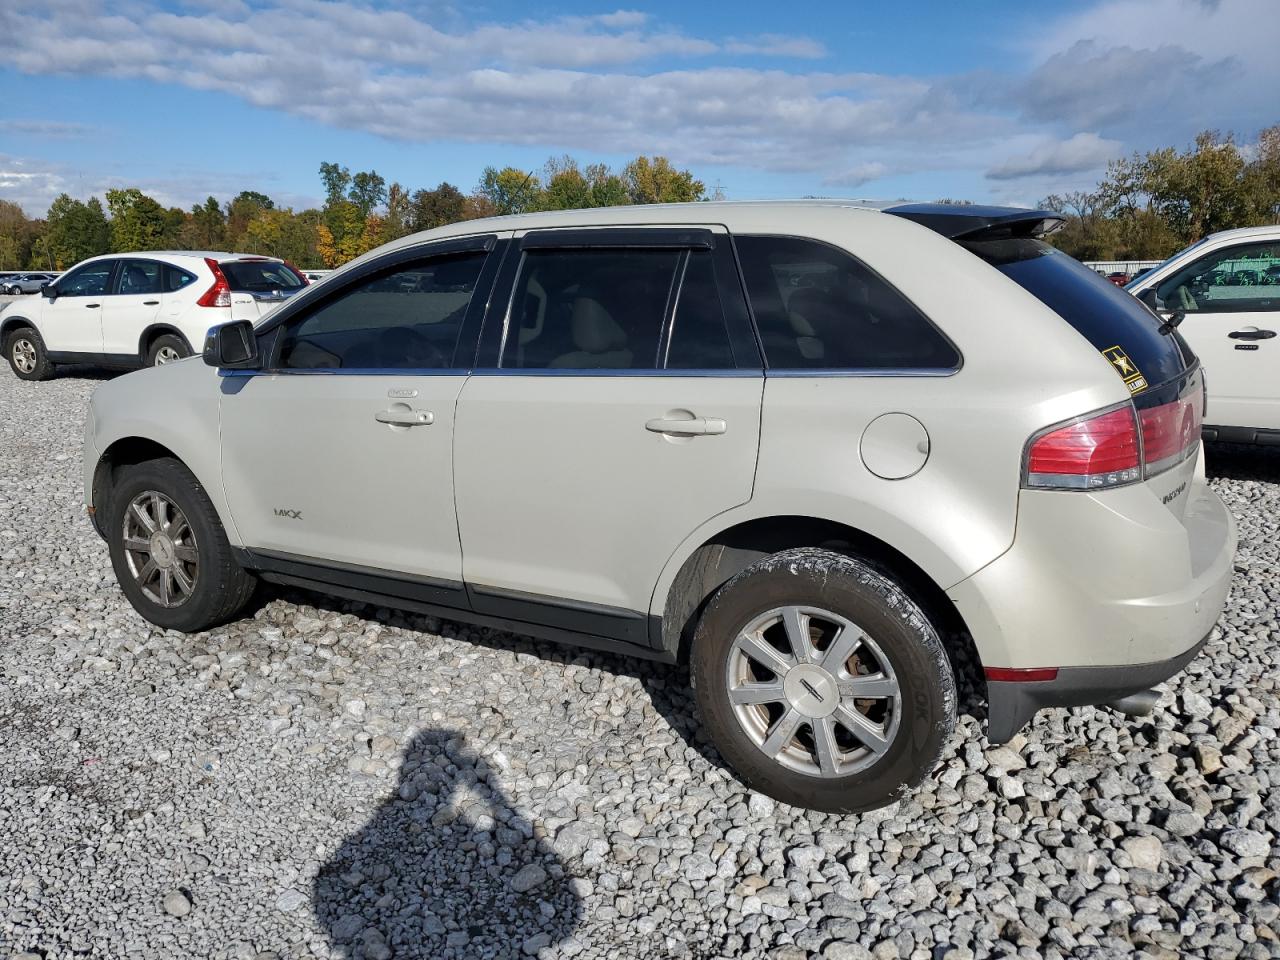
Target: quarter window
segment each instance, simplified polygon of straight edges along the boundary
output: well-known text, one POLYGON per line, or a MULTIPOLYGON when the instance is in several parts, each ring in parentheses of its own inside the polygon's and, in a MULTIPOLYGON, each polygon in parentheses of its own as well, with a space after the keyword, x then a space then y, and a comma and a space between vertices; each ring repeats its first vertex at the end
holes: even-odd
POLYGON ((825 244, 800 238, 761 236, 736 236, 735 242, 768 365, 775 369, 843 369, 866 370, 901 369, 953 369, 959 365, 959 355, 932 323, 894 288, 851 255, 825 244))
POLYGON ((106 294, 115 264, 114 260, 92 262, 74 270, 60 278, 56 285, 58 296, 63 297, 97 296, 106 294))
POLYGON ((1280 242, 1272 241, 1234 246, 1208 254, 1184 268, 1157 286, 1157 297, 1161 306, 1170 310, 1181 310, 1190 313, 1280 312, 1280 242))
POLYGON ((287 369, 453 369, 454 354, 467 309, 487 254, 479 252, 426 259, 375 274, 353 286, 288 328, 281 341, 279 367, 287 369))
POLYGON ((174 292, 187 286, 196 279, 195 275, 183 269, 170 264, 165 266, 164 275, 164 288, 166 292, 174 292))

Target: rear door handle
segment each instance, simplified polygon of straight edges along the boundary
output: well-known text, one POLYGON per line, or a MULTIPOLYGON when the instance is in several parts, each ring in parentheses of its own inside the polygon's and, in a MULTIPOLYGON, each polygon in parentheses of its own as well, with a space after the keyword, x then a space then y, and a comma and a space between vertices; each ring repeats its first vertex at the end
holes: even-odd
POLYGON ((150 301, 144 301, 143 304, 149 306, 155 305, 159 305, 159 300, 152 300, 150 301))
POLYGON ((720 418, 709 418, 695 417, 690 419, 668 418, 654 418, 646 422, 645 427, 650 432, 679 435, 721 435, 727 433, 727 424, 725 420, 720 418))
POLYGON ((394 426, 408 427, 433 424, 434 416, 430 411, 403 409, 391 409, 375 412, 374 419, 378 422, 394 426))
POLYGON ((1242 340, 1261 340, 1274 338, 1276 335, 1276 331, 1267 329, 1249 328, 1244 329, 1231 332, 1228 336, 1233 339, 1242 340))
POLYGON ((89 303, 84 306, 91 309, 94 308, 98 308, 102 305, 99 303, 89 303))

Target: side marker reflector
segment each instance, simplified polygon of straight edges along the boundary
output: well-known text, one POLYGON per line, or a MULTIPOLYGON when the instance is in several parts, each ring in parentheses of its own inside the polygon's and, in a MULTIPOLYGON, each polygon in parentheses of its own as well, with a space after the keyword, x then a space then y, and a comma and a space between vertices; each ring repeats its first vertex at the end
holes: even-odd
POLYGON ((1005 668, 991 667, 984 670, 987 680, 1002 682, 1025 682, 1048 681, 1056 679, 1058 672, 1058 668, 1005 668))

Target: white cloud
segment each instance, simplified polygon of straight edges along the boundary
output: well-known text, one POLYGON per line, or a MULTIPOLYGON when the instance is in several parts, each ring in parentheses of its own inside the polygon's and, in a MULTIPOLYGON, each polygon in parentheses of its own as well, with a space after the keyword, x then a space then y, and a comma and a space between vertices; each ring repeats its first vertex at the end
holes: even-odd
POLYGON ((987 171, 986 176, 994 180, 1007 180, 1040 175, 1050 176, 1099 170, 1122 152, 1122 144, 1118 141, 1101 138, 1096 133, 1087 132, 1077 134, 1065 140, 1050 139, 1041 142, 1029 152, 1008 158, 987 171))
POLYGON ((40 119, 0 118, 0 133, 51 139, 72 139, 84 137, 96 132, 96 128, 89 125, 74 122, 40 119))
POLYGON ((823 181, 824 186, 855 188, 882 177, 891 171, 885 163, 878 161, 868 161, 857 165, 839 174, 827 177, 823 181))

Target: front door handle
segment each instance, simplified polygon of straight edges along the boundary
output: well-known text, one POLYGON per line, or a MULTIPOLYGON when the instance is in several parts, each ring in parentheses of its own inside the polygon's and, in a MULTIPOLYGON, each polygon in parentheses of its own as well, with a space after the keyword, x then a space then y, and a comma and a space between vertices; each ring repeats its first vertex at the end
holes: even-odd
POLYGON ((727 424, 725 420, 720 418, 711 418, 695 417, 690 419, 672 418, 656 418, 648 420, 645 425, 646 430, 657 433, 679 435, 721 435, 727 433, 727 424))
POLYGON ((148 301, 144 301, 142 305, 150 306, 155 305, 159 305, 159 300, 150 300, 148 301))
POLYGON ((84 305, 87 308, 98 308, 101 306, 100 303, 89 303, 84 305))
POLYGON ((430 411, 406 409, 390 409, 376 412, 373 418, 378 422, 394 426, 408 427, 433 424, 434 416, 430 411))
POLYGON ((1276 335, 1276 331, 1268 329, 1260 329, 1251 327, 1231 332, 1228 336, 1233 339, 1240 340, 1261 340, 1274 338, 1276 335))

